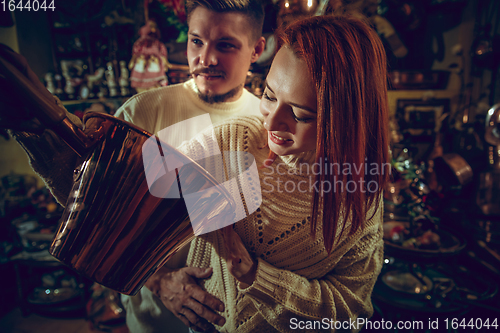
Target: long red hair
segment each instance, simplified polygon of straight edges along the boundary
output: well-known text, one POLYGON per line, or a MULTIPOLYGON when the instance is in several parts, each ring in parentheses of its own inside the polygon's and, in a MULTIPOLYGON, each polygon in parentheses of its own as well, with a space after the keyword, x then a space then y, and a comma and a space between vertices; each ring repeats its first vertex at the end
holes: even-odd
MULTIPOLYGON (((323 236, 326 249, 330 253, 335 242, 339 220, 347 221, 351 219, 350 235, 364 226, 368 210, 373 204, 379 205, 381 192, 389 176, 389 161, 387 79, 386 55, 383 45, 375 31, 361 20, 352 17, 340 16, 318 16, 296 22, 276 32, 279 48, 285 45, 293 50, 297 57, 304 60, 311 74, 317 95, 317 128, 316 163, 337 163, 341 166, 351 166, 353 171, 347 174, 338 168, 333 168, 332 173, 320 172, 314 180, 330 182, 330 185, 343 183, 336 190, 320 193, 314 191, 311 220, 311 231, 315 236, 320 211, 322 211, 323 236), (358 185, 355 190, 348 184, 351 180, 358 185)), ((344 232, 345 222, 339 231, 344 232)))

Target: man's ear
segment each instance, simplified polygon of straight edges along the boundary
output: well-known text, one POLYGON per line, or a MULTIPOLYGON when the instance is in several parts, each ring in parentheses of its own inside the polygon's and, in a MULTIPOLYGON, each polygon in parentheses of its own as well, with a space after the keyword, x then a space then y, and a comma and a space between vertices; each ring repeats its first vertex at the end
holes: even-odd
POLYGON ((251 62, 253 63, 257 61, 262 54, 265 48, 266 42, 265 38, 264 37, 260 37, 256 42, 254 45, 254 49, 252 53, 251 62))

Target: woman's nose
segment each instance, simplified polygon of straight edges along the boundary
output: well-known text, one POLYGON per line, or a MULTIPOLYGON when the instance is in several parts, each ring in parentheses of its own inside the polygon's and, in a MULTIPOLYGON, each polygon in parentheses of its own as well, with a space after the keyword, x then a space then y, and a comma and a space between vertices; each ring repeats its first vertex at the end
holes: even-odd
POLYGON ((269 131, 289 131, 290 128, 287 122, 286 111, 284 107, 277 107, 276 109, 271 111, 264 115, 265 120, 264 127, 269 131))

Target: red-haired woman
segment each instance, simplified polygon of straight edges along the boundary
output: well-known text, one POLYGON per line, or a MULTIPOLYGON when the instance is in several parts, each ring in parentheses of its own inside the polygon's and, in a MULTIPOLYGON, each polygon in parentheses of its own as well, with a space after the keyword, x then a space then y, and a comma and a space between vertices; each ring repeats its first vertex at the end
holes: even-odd
MULTIPOLYGON (((195 330, 210 330, 213 324, 219 332, 247 332, 332 331, 338 328, 357 331, 373 313, 370 296, 382 265, 383 256, 381 192, 388 177, 386 54, 376 32, 358 19, 346 17, 315 17, 295 23, 278 33, 279 48, 268 75, 261 105, 262 117, 244 117, 225 122, 215 128, 221 151, 248 151, 263 166, 260 170, 262 204, 257 211, 223 232, 213 232, 195 238, 191 245, 185 268, 158 275, 146 284, 178 318, 195 330)), ((201 149, 201 143, 195 140, 181 147, 187 154, 201 149)))

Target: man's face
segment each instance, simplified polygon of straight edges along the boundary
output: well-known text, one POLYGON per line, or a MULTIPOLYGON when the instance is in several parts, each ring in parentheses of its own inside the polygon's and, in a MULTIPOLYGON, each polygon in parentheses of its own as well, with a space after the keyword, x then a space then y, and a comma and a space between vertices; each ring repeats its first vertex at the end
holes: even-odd
POLYGON ((218 13, 202 7, 197 7, 190 16, 189 25, 187 53, 190 70, 203 99, 217 102, 237 100, 241 95, 244 83, 251 63, 256 61, 262 52, 266 41, 262 38, 255 42, 250 40, 251 32, 248 26, 248 20, 243 14, 234 12, 218 13))

